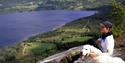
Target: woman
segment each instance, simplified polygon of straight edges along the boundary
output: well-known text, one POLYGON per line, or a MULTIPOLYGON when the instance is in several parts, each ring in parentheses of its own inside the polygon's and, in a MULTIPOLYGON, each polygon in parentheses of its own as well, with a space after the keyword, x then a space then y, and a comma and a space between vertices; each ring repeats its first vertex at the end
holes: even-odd
POLYGON ((114 44, 114 39, 111 31, 112 25, 112 23, 108 21, 106 21, 102 23, 101 22, 100 27, 101 37, 97 40, 98 44, 100 41, 100 45, 101 47, 100 48, 104 55, 112 55, 113 54, 114 44))

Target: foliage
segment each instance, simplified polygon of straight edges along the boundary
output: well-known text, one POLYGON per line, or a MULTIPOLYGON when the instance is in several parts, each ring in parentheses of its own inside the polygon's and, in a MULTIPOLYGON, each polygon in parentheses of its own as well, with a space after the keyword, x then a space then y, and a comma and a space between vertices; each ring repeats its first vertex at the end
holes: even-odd
MULTIPOLYGON (((56 10, 54 9, 59 10, 81 10, 91 8, 96 8, 104 5, 108 5, 113 1, 111 0, 10 0, 12 1, 8 0, 0 0, 0 12, 16 11, 23 12, 21 11, 26 11, 41 10, 56 10)), ((118 0, 118 1, 122 2, 124 0, 118 0)))
POLYGON ((125 29, 124 27, 125 25, 125 9, 124 5, 123 5, 119 2, 117 2, 114 0, 112 4, 112 9, 113 7, 112 13, 110 13, 109 17, 113 23, 114 24, 113 28, 113 32, 116 37, 118 37, 123 38, 125 35, 125 31, 124 33, 125 29))

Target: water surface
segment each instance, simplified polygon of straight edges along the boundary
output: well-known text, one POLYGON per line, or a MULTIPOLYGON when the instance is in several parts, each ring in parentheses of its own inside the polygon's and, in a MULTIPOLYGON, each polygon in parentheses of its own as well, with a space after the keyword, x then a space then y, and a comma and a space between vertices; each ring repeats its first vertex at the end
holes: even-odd
POLYGON ((20 13, 18 12, 6 14, 0 14, 0 47, 11 45, 16 43, 19 42, 19 41, 29 37, 30 36, 34 34, 36 34, 46 32, 52 30, 53 28, 66 23, 82 17, 86 17, 92 15, 96 13, 96 11, 80 11, 64 10, 46 10, 42 11, 38 11, 28 12, 24 12, 20 13))

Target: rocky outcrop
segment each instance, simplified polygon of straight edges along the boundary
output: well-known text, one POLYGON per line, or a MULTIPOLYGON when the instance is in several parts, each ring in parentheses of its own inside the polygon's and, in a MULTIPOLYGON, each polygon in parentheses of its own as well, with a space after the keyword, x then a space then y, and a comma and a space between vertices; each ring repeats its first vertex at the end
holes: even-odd
POLYGON ((61 63, 61 60, 66 57, 71 55, 71 56, 76 54, 79 53, 82 47, 83 46, 78 46, 80 47, 75 47, 63 52, 56 54, 46 58, 41 61, 37 62, 40 63, 61 63))
MULTIPOLYGON (((74 47, 74 48, 69 49, 69 50, 53 55, 42 60, 42 61, 39 61, 38 63, 73 63, 73 62, 71 62, 73 58, 73 56, 78 55, 80 52, 81 49, 82 49, 82 46, 79 46, 79 47, 74 47), (70 62, 69 62, 70 61, 70 62)), ((125 48, 115 48, 113 56, 121 57, 122 59, 125 60, 125 55, 124 56, 125 48)))

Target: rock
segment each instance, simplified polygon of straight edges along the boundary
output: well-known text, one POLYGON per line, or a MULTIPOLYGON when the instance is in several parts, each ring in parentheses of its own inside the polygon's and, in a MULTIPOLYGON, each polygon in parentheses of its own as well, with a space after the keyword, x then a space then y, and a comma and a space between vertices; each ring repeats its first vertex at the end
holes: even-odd
MULTIPOLYGON (((53 55, 44 59, 43 60, 38 62, 39 63, 73 63, 72 60, 74 55, 75 55, 78 51, 79 53, 82 48, 82 46, 78 46, 80 47, 75 47, 63 52, 53 55)), ((114 50, 113 57, 119 57, 123 59, 124 61, 125 59, 125 55, 124 54, 125 50, 124 46, 123 48, 119 47, 121 48, 115 48, 114 50)))
POLYGON ((125 47, 125 41, 121 41, 123 42, 120 42, 120 45, 119 43, 120 47, 125 47))
POLYGON ((56 54, 46 58, 41 61, 37 62, 40 63, 60 63, 61 60, 65 57, 67 57, 74 54, 78 52, 80 52, 80 51, 82 47, 83 46, 78 46, 80 47, 75 47, 63 52, 56 54))

